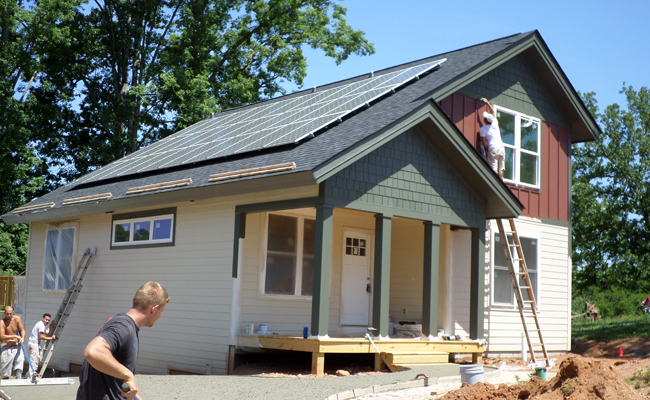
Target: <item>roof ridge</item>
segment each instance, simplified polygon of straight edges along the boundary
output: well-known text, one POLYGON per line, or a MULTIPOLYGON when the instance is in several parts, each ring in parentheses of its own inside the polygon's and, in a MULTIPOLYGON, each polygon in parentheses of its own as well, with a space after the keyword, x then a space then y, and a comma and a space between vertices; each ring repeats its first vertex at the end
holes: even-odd
MULTIPOLYGON (((357 80, 366 78, 371 72, 367 72, 359 75, 313 87, 313 88, 307 88, 284 95, 268 99, 264 99, 257 102, 236 107, 224 110, 214 114, 214 116, 220 115, 237 111, 251 107, 255 107, 271 101, 282 101, 285 99, 311 94, 314 88, 324 90, 343 85, 347 83, 351 83, 357 80)), ((449 51, 407 62, 372 71, 375 76, 381 75, 399 70, 408 68, 419 63, 424 63, 431 60, 442 57, 449 54, 467 50, 473 48, 504 40, 518 36, 524 37, 536 32, 538 30, 534 30, 526 32, 514 34, 484 42, 449 51)), ((207 119, 213 118, 209 116, 207 119)))

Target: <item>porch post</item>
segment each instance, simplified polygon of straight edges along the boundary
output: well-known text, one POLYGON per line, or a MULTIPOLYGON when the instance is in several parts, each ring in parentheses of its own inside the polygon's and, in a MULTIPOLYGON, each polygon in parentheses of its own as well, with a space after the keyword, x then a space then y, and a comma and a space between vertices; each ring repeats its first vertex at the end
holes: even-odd
POLYGON ((373 292, 373 314, 372 323, 380 337, 388 337, 389 304, 390 282, 391 235, 392 217, 381 214, 375 214, 375 252, 374 269, 373 292))
POLYGON ((485 291, 485 240, 486 230, 483 228, 471 228, 471 273, 470 296, 470 320, 469 333, 471 339, 484 339, 484 313, 485 291))
POLYGON ((329 308, 331 264, 333 222, 333 206, 325 205, 316 205, 315 246, 314 257, 312 307, 311 336, 326 337, 328 334, 329 308))
POLYGON ((422 323, 422 333, 426 336, 434 336, 437 334, 438 312, 438 290, 439 268, 440 225, 427 221, 424 224, 424 257, 423 280, 423 300, 422 323))

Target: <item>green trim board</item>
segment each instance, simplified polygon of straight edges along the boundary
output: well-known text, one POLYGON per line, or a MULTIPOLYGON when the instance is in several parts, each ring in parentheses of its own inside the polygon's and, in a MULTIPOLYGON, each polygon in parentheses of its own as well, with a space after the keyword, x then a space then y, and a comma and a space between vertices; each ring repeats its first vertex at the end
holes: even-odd
POLYGON ((392 222, 392 218, 378 213, 375 217, 375 244, 374 269, 372 299, 373 304, 372 309, 372 325, 377 330, 380 337, 387 337, 389 333, 388 331, 390 296, 390 270, 392 222))
POLYGON ((233 251, 232 274, 233 279, 238 277, 239 255, 240 244, 240 240, 245 238, 246 222, 246 213, 236 212, 234 220, 234 230, 233 251))
POLYGON ((323 337, 328 334, 330 288, 331 274, 332 245, 333 227, 333 208, 321 204, 316 207, 315 239, 313 281, 312 307, 311 318, 311 331, 312 335, 323 337))
POLYGON ((440 225, 429 222, 424 222, 424 228, 423 287, 422 329, 422 333, 426 336, 434 336, 437 334, 438 312, 439 263, 440 249, 440 225))

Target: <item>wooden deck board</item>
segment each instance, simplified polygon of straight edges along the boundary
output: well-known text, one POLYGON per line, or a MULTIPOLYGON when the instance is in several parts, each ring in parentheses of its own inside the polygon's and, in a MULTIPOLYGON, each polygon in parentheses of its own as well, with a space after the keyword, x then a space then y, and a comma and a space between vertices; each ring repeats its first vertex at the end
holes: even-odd
MULTIPOLYGON (((310 338, 306 339, 296 336, 266 335, 246 334, 237 336, 238 346, 269 349, 308 352, 312 352, 312 373, 321 376, 324 372, 324 361, 326 353, 376 353, 375 349, 369 341, 364 338, 310 338)), ((410 339, 399 339, 382 340, 376 339, 374 341, 380 353, 422 353, 441 354, 470 353, 474 362, 482 362, 482 354, 486 349, 486 341, 438 341, 422 340, 418 338, 410 339)), ((375 363, 375 368, 380 368, 383 360, 378 356, 375 363)))

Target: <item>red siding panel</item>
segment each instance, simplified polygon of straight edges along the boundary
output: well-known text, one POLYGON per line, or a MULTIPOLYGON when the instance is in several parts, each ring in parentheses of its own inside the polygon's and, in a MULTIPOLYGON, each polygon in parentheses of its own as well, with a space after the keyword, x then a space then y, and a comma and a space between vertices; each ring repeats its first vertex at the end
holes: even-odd
POLYGON ((558 190, 559 186, 559 181, 558 177, 559 169, 559 127, 554 124, 549 124, 551 133, 549 137, 550 140, 549 145, 549 173, 550 181, 549 204, 549 218, 557 220, 559 217, 559 194, 558 190))
POLYGON ((459 94, 453 94, 452 105, 453 106, 452 113, 452 120, 456 125, 461 132, 465 132, 464 126, 463 121, 464 123, 464 96, 459 94))
POLYGON ((452 97, 450 96, 440 101, 440 105, 443 110, 448 116, 452 116, 452 97))
POLYGON ((537 191, 532 191, 531 190, 529 203, 530 205, 528 212, 530 216, 534 216, 538 218, 540 218, 540 204, 539 206, 541 195, 540 197, 539 191, 535 190, 537 191))
POLYGON ((559 219, 563 221, 569 221, 569 175, 572 171, 569 171, 569 161, 570 151, 568 129, 560 126, 559 129, 560 150, 559 157, 558 187, 559 201, 559 219))
POLYGON ((477 116, 476 111, 476 99, 469 97, 464 96, 464 130, 461 130, 466 138, 476 147, 478 143, 478 137, 477 133, 479 130, 477 127, 478 123, 476 119, 477 116))
POLYGON ((520 201, 526 208, 522 214, 526 216, 531 216, 530 213, 530 191, 528 190, 521 190, 519 191, 519 195, 518 197, 520 201))
MULTIPOLYGON (((569 172, 569 154, 570 148, 567 128, 553 124, 542 122, 542 157, 540 169, 541 177, 541 190, 508 185, 513 193, 522 203, 526 207, 521 215, 537 218, 548 218, 568 221, 569 197, 568 177, 569 172)), ((479 119, 486 108, 483 103, 473 98, 456 93, 444 99, 440 103, 441 107, 467 139, 477 147, 479 142, 478 133, 480 128, 479 119)))
POLYGON ((541 175, 542 181, 540 205, 540 218, 549 218, 549 196, 550 188, 549 161, 549 156, 550 152, 549 143, 550 130, 548 125, 545 121, 542 125, 542 168, 541 175))

